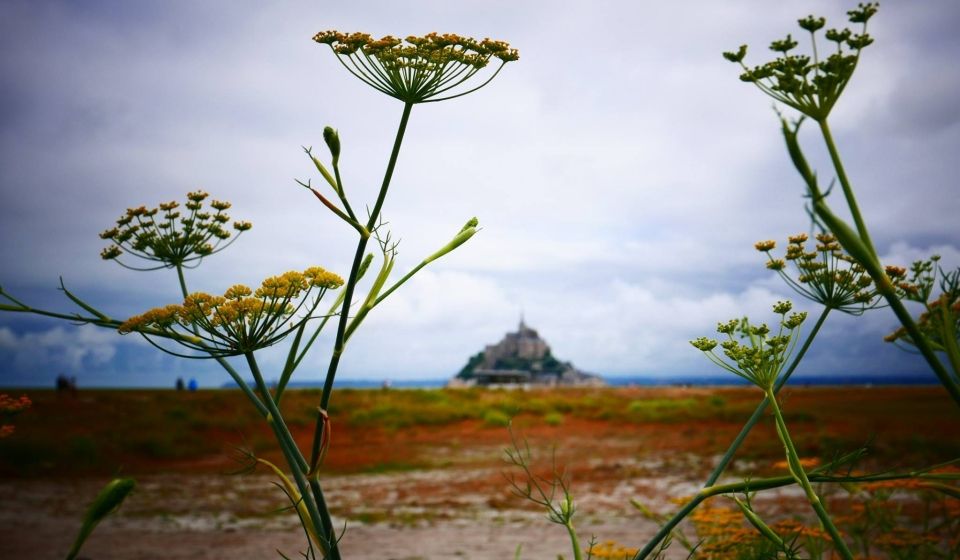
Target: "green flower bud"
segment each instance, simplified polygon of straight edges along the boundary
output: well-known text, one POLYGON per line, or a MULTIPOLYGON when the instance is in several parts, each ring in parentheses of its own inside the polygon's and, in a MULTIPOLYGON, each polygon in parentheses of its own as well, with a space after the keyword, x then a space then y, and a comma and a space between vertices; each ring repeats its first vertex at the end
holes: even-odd
POLYGON ((722 54, 725 59, 731 62, 736 63, 741 63, 745 57, 747 50, 747 45, 741 45, 736 52, 723 52, 722 54))
POLYGON ((878 11, 878 3, 860 3, 857 9, 849 11, 847 13, 849 17, 849 21, 853 23, 865 23, 878 11))
POLYGON ((810 15, 805 18, 798 20, 798 23, 801 28, 812 33, 824 27, 826 19, 822 17, 817 17, 810 15))
POLYGON ((340 153, 340 140, 337 131, 331 127, 328 126, 324 128, 323 135, 325 141, 331 153, 332 158, 335 166, 337 164, 340 153))
POLYGON ((362 278, 368 269, 374 257, 373 253, 368 253, 362 262, 358 270, 357 279, 358 280, 362 278))
POLYGON ((470 228, 475 228, 479 225, 478 218, 474 217, 469 220, 466 223, 460 231, 460 233, 461 233, 470 228))
POLYGON ((717 340, 708 339, 705 337, 701 337, 690 341, 691 345, 700 350, 704 352, 708 352, 712 350, 717 346, 717 340))
POLYGON ((773 307, 773 311, 778 314, 783 315, 790 311, 792 308, 792 302, 788 301, 778 301, 773 307))
POLYGON ((795 41, 789 33, 786 38, 782 40, 773 41, 769 48, 776 52, 786 53, 796 47, 799 44, 795 41))
POLYGON ((478 231, 474 225, 478 223, 476 218, 472 218, 456 236, 446 245, 433 254, 424 259, 423 263, 427 264, 449 253, 467 241, 478 231))

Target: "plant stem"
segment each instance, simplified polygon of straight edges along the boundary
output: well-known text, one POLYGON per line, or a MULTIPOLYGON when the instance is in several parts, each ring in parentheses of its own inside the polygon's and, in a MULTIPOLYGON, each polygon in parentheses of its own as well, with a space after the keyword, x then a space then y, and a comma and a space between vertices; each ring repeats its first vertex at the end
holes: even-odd
POLYGON ((315 529, 328 546, 329 559, 339 558, 334 534, 324 528, 332 525, 329 520, 329 514, 325 507, 321 512, 311 494, 311 488, 304 474, 307 468, 307 464, 284 422, 265 382, 252 352, 248 352, 244 354, 262 397, 269 411, 267 418, 268 423, 274 432, 286 460, 292 472, 300 494, 300 499, 304 501, 315 529))
MULTIPOLYGON (((702 488, 680 511, 683 515, 676 515, 668 521, 657 536, 635 555, 634 560, 643 560, 653 551, 665 535, 672 531, 680 521, 706 499, 720 495, 761 491, 790 486, 799 483, 794 476, 782 476, 736 482, 702 488)), ((929 471, 957 462, 956 460, 919 470, 899 473, 884 473, 861 476, 837 476, 829 474, 821 474, 823 467, 807 476, 810 481, 822 483, 858 483, 913 479, 938 479, 945 475, 932 473, 929 471)), ((950 474, 948 480, 956 480, 958 475, 950 474)))
POLYGON ((872 258, 872 262, 859 262, 865 267, 875 283, 879 292, 884 296, 917 347, 957 405, 960 406, 960 386, 942 364, 927 340, 919 330, 909 313, 896 294, 882 267, 857 204, 851 185, 845 171, 826 119, 818 120, 821 131, 857 229, 860 239, 872 258))
MULTIPOLYGON (((355 289, 360 265, 362 261, 369 236, 361 236, 358 244, 350 274, 345 290, 345 294, 338 325, 334 348, 325 381, 321 398, 320 408, 327 410, 340 358, 344 349, 345 335, 353 293, 355 289)), ((391 181, 413 104, 405 103, 401 119, 391 154, 377 200, 371 212, 366 228, 368 232, 374 229, 391 181)), ((315 433, 314 438, 319 437, 319 433, 315 433)))
POLYGON ((945 293, 940 297, 940 307, 939 311, 941 324, 941 336, 943 341, 942 345, 954 372, 954 380, 960 379, 960 346, 958 346, 955 315, 950 308, 949 299, 945 293))
POLYGON ((873 257, 879 261, 877 254, 864 221, 861 214, 851 185, 845 171, 826 119, 821 119, 817 121, 819 125, 830 155, 832 163, 837 173, 837 177, 840 183, 849 208, 859 234, 864 244, 873 257))
MULTIPOLYGON (((756 409, 722 457, 720 461, 712 471, 704 485, 705 490, 713 488, 716 482, 732 460, 736 452, 753 428, 760 420, 769 405, 769 399, 765 397, 756 409)), ((673 528, 696 508, 703 500, 693 500, 675 513, 638 555, 637 558, 645 558, 671 532, 673 528)), ((789 367, 778 380, 773 391, 775 395, 784 386, 806 353, 827 317, 832 308, 825 306, 817 321, 789 367)))
MULTIPOLYGON (((266 418, 269 413, 268 409, 234 368, 221 356, 211 356, 217 361, 220 366, 224 368, 261 415, 266 418)), ((182 264, 177 264, 176 267, 180 287, 184 299, 188 298, 188 292, 182 267, 182 264)), ((199 336, 198 328, 194 325, 191 329, 195 335, 199 336)))
MULTIPOLYGON (((727 450, 706 481, 703 487, 709 487, 714 485, 733 458, 735 454, 752 429, 760 420, 769 405, 769 400, 765 397, 763 401, 759 404, 751 416, 727 450)), ((774 396, 784 386, 804 356, 826 319, 832 308, 825 306, 818 319, 801 348, 786 371, 777 381, 773 390, 774 396)))
POLYGON ((183 271, 182 264, 177 263, 176 269, 178 276, 179 283, 183 297, 186 299, 188 296, 188 292, 183 271))
POLYGON ((788 464, 793 466, 790 469, 792 475, 803 489, 811 505, 821 522, 824 528, 830 535, 840 556, 846 560, 853 560, 853 556, 836 527, 833 523, 822 502, 814 490, 800 462, 799 456, 793 443, 772 388, 767 388, 766 393, 775 418, 778 433, 784 446, 788 464))
MULTIPOLYGON (((902 325, 907 331, 914 344, 926 360, 935 374, 958 406, 960 406, 960 386, 942 364, 927 339, 919 329, 909 312, 893 291, 893 289, 881 289, 881 293, 887 301, 902 325)), ((875 282, 880 286, 878 280, 874 278, 875 282)), ((889 283, 885 276, 884 280, 889 283)))
POLYGON ((568 532, 571 541, 571 545, 573 550, 574 560, 582 560, 582 552, 581 548, 579 544, 579 540, 574 527, 572 521, 568 520, 564 525, 568 532))

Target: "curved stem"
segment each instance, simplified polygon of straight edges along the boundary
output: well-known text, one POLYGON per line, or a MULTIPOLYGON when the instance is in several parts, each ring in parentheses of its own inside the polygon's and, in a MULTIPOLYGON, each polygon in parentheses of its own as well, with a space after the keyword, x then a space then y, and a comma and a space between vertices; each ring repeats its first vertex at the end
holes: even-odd
POLYGON ((841 185, 858 233, 867 249, 875 259, 879 260, 865 223, 860 212, 853 190, 845 171, 826 119, 819 119, 818 123, 829 152, 832 163, 837 173, 837 177, 841 185))
POLYGON ((772 388, 767 390, 767 396, 775 418, 778 433, 783 444, 790 469, 792 475, 803 489, 807 498, 826 531, 830 534, 835 546, 841 557, 847 560, 853 560, 853 556, 830 517, 819 497, 814 490, 801 464, 798 454, 790 436, 772 388))
MULTIPOLYGON (((769 405, 769 400, 765 397, 763 401, 758 405, 754 412, 729 447, 706 481, 703 487, 709 487, 714 485, 733 458, 736 452, 752 429, 760 420, 769 405)), ((779 378, 773 390, 774 396, 784 386, 804 356, 826 319, 832 308, 824 307, 822 313, 786 372, 779 378)))

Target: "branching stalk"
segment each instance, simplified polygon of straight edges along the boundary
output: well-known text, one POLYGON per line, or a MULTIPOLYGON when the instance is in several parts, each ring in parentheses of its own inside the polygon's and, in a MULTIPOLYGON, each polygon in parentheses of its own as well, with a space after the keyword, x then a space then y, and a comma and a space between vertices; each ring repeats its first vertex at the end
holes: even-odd
POLYGON ((791 438, 772 387, 765 392, 775 418, 778 434, 784 446, 788 464, 792 475, 803 489, 806 496, 824 528, 830 535, 839 554, 846 560, 853 560, 853 556, 826 510, 821 500, 814 490, 802 465, 798 454, 791 438))

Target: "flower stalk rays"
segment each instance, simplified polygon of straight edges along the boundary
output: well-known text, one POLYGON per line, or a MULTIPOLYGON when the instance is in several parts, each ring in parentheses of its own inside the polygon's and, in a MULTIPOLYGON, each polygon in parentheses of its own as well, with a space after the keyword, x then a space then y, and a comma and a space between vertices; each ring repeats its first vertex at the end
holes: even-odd
MULTIPOLYGON (((187 194, 184 210, 180 210, 180 203, 176 201, 161 203, 158 207, 149 209, 144 206, 129 209, 117 221, 115 226, 101 233, 100 237, 113 243, 101 252, 103 260, 113 260, 122 266, 136 270, 150 270, 183 266, 191 263, 195 266, 205 257, 220 251, 232 244, 236 237, 225 243, 232 236, 226 225, 232 220, 226 212, 231 206, 229 202, 213 200, 209 203, 210 209, 203 209, 204 201, 209 195, 201 190, 187 194), (159 264, 153 267, 139 268, 120 262, 119 257, 124 253, 159 264)), ((234 221, 232 228, 240 234, 252 228, 251 222, 234 221)))
POLYGON ((519 60, 518 52, 502 41, 488 39, 478 40, 451 34, 430 33, 421 37, 410 36, 403 40, 389 35, 376 40, 366 33, 343 33, 335 31, 325 31, 314 35, 314 42, 329 45, 343 65, 357 78, 379 91, 410 104, 441 101, 476 91, 491 81, 507 62, 519 60), (460 86, 490 64, 492 58, 498 60, 500 64, 485 81, 471 89, 463 90, 460 86))
POLYGON ((869 309, 877 307, 882 301, 873 285, 873 281, 863 266, 843 251, 835 236, 828 233, 817 234, 815 247, 809 251, 807 247, 808 236, 803 233, 789 237, 784 257, 775 257, 772 252, 777 242, 769 240, 756 243, 755 248, 767 256, 766 268, 774 271, 798 294, 825 307, 853 315, 860 315, 869 309), (791 266, 797 271, 796 278, 788 273, 791 266))
POLYGON ((830 29, 825 32, 825 38, 835 44, 835 51, 821 61, 816 41, 816 32, 825 26, 826 20, 821 17, 809 16, 798 21, 800 28, 810 34, 812 51, 810 55, 790 54, 799 44, 789 33, 784 39, 774 41, 769 45, 770 50, 780 54, 775 60, 750 68, 744 62, 748 47, 742 44, 737 51, 723 53, 724 58, 741 66, 743 71, 739 78, 745 82, 752 83, 772 98, 818 121, 826 119, 849 82, 856 67, 862 49, 872 44, 873 40, 866 32, 868 20, 877 12, 878 6, 874 3, 868 3, 848 12, 850 22, 862 24, 861 33, 855 34, 849 29, 830 29))
POLYGON ((807 317, 805 312, 790 313, 792 309, 792 303, 788 301, 780 301, 773 306, 773 311, 781 317, 775 335, 766 324, 753 325, 745 318, 718 323, 717 332, 726 335, 726 339, 721 342, 703 337, 690 341, 694 347, 704 352, 709 359, 724 369, 752 383, 765 391, 772 391, 775 383, 788 360, 799 337, 799 327, 807 317), (716 354, 715 349, 719 345, 722 351, 723 356, 716 354))

